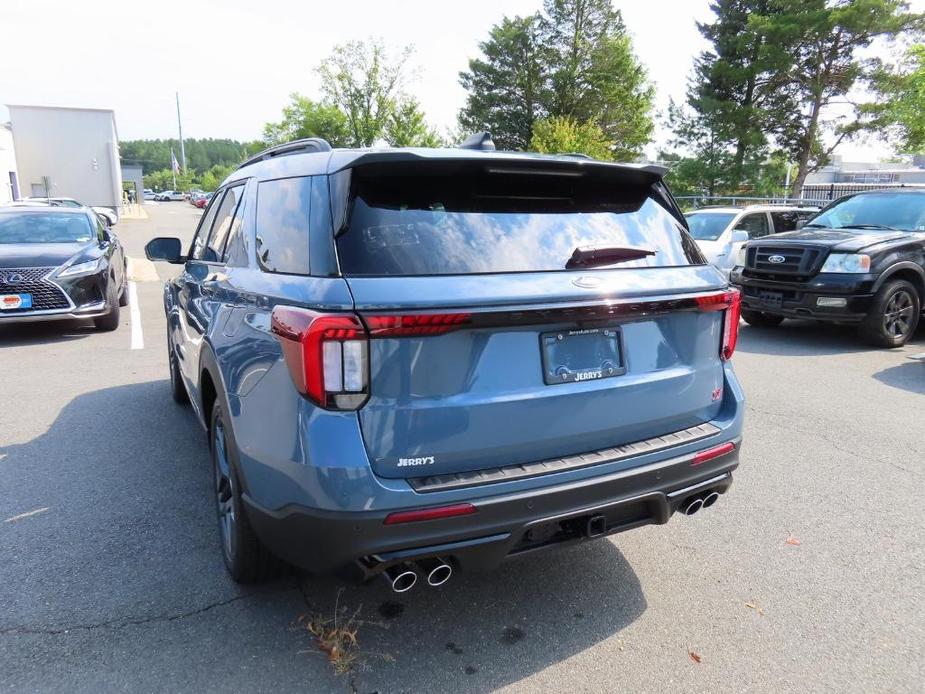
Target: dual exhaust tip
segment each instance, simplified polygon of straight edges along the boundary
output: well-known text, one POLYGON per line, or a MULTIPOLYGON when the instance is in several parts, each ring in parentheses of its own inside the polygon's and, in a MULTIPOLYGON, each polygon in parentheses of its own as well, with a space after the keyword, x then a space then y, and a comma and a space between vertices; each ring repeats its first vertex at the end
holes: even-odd
POLYGON ((436 587, 444 584, 451 578, 453 570, 448 562, 439 558, 430 558, 411 563, 406 563, 393 566, 386 569, 381 574, 395 593, 403 593, 412 589, 418 581, 419 573, 424 576, 429 586, 436 587))
POLYGON ((694 514, 703 508, 708 508, 716 503, 719 498, 719 494, 715 490, 690 497, 683 502, 681 509, 684 514, 689 516, 694 514))

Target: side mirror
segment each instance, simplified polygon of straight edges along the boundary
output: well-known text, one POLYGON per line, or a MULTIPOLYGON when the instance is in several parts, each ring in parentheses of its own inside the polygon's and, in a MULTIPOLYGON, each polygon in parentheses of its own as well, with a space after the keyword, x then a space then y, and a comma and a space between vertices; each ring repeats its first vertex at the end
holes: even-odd
POLYGON ((177 238, 167 237, 157 237, 148 242, 145 247, 145 254, 148 260, 155 261, 165 261, 172 264, 181 264, 186 260, 182 255, 181 241, 177 238))
POLYGON ((733 244, 740 243, 746 243, 749 239, 749 235, 747 231, 741 230, 733 230, 731 240, 733 244))
POLYGON ((794 229, 798 230, 804 227, 808 220, 802 219, 796 221, 794 229))

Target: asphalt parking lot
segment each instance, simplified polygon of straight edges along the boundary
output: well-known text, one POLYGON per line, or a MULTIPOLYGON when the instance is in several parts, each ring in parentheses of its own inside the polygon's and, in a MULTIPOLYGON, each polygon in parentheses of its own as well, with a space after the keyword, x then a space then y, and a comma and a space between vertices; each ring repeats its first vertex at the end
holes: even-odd
MULTIPOLYGON (((461 574, 439 589, 423 587, 397 597, 380 581, 363 587, 291 574, 258 589, 239 587, 227 577, 218 549, 205 438, 190 411, 173 404, 169 394, 160 281, 137 281, 135 312, 124 311, 118 332, 96 333, 89 322, 0 328, 0 691, 343 691, 347 692, 508 691, 919 692, 925 677, 925 508, 925 366, 907 357, 925 350, 925 328, 902 350, 873 350, 861 343, 850 329, 790 321, 775 330, 742 327, 735 364, 748 398, 745 443, 734 487, 715 506, 696 515, 509 564, 492 574, 461 574), (334 614, 336 605, 358 615, 362 660, 350 675, 337 675, 298 618, 334 614)), ((143 244, 154 235, 190 236, 200 212, 181 202, 147 206, 149 221, 125 221, 116 229, 130 257, 143 258, 143 244)), ((161 280, 174 269, 158 267, 161 280)))

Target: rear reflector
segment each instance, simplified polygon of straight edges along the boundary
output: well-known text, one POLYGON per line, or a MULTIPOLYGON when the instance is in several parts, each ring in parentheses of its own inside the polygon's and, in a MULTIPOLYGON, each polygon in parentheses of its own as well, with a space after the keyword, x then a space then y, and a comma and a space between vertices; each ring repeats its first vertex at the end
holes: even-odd
POLYGON ((388 515, 385 519, 384 524, 388 525, 430 520, 459 516, 468 515, 476 513, 476 509, 473 505, 466 503, 462 503, 447 506, 423 509, 395 512, 388 515))
POLYGON ((727 442, 718 446, 700 452, 695 455, 691 465, 695 466, 716 458, 723 456, 735 450, 735 444, 731 442, 727 442))

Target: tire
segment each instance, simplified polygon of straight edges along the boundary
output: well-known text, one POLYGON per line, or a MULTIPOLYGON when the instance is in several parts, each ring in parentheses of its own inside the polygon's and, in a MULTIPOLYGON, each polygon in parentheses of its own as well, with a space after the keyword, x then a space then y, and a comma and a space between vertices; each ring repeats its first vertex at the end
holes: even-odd
POLYGON ((265 580, 277 574, 280 565, 278 560, 262 545, 250 525, 242 499, 234 452, 234 441, 225 418, 222 405, 217 400, 213 405, 210 422, 210 453, 213 470, 213 487, 216 505, 219 537, 223 559, 232 578, 238 583, 249 584, 265 580))
MULTIPOLYGON (((120 303, 117 296, 113 296, 111 289, 109 300, 110 308, 109 312, 94 319, 94 323, 97 330, 107 332, 114 331, 119 327, 120 321, 120 303)), ((110 280, 110 287, 112 283, 110 280)))
POLYGON ((127 282, 123 282, 123 285, 119 295, 118 302, 119 307, 126 307, 128 304, 128 294, 127 289, 128 285, 127 282))
POLYGON ((185 405, 189 403, 189 394, 183 381, 174 347, 168 332, 167 342, 168 348, 168 360, 172 398, 177 403, 181 405, 185 405))
POLYGON ((763 312, 750 310, 742 310, 742 317, 748 324, 757 327, 775 327, 780 325, 783 321, 784 317, 763 312))
POLYGON ((922 305, 922 300, 914 286, 905 280, 893 280, 885 283, 875 295, 867 314, 860 324, 860 334, 867 342, 878 347, 895 348, 904 345, 914 334, 919 321, 922 305))

